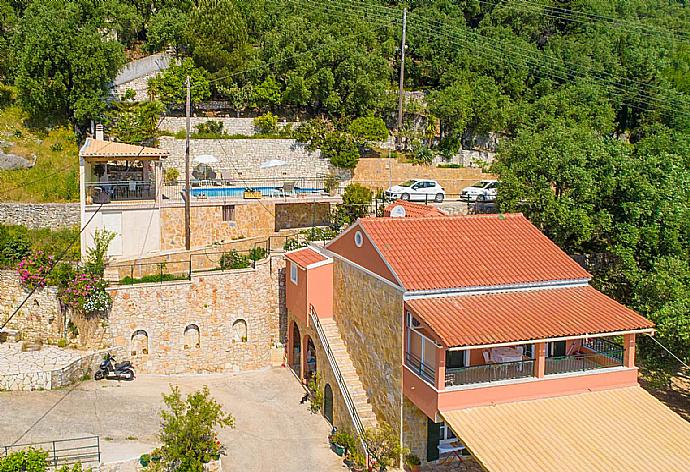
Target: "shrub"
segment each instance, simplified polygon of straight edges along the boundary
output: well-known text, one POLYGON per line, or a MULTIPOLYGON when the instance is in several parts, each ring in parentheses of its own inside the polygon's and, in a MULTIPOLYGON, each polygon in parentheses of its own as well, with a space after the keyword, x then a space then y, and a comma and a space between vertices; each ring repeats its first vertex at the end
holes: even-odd
POLYGON ((54 257, 39 250, 34 252, 29 256, 22 259, 18 266, 17 271, 22 285, 29 290, 42 287, 47 284, 47 277, 52 265, 54 264, 54 257))
POLYGON ((334 174, 330 174, 325 178, 324 183, 324 189, 328 194, 332 194, 338 187, 340 183, 340 181, 337 176, 333 175, 334 174))
POLYGON ((347 186, 344 191, 341 204, 336 205, 332 223, 336 230, 344 225, 348 225, 360 218, 368 215, 368 207, 371 203, 373 196, 373 192, 360 184, 355 183, 347 186))
POLYGON ((321 374, 317 372, 309 380, 307 386, 311 393, 310 400, 310 410, 312 413, 316 413, 320 412, 323 404, 324 395, 321 386, 321 374))
POLYGON ((217 439, 215 428, 229 427, 234 429, 234 419, 232 415, 224 413, 222 407, 210 395, 209 389, 205 385, 202 389, 189 395, 183 401, 179 388, 171 386, 171 393, 162 397, 167 408, 161 412, 161 430, 159 437, 162 444, 160 449, 162 463, 167 466, 165 470, 175 470, 195 472, 202 472, 203 464, 212 460, 216 460, 223 451, 220 443, 217 439))
POLYGON ((30 449, 10 453, 6 456, 0 459, 0 472, 14 472, 19 471, 42 472, 47 470, 47 461, 48 453, 38 449, 28 448, 30 449))
POLYGON ((107 284, 100 276, 87 272, 80 272, 71 280, 65 288, 60 290, 60 298, 65 304, 70 306, 75 309, 81 310, 87 313, 103 312, 109 308, 112 302, 110 297, 105 289, 107 284))
POLYGON ((106 230, 96 229, 93 238, 93 246, 87 249, 87 259, 85 265, 86 270, 91 273, 100 277, 102 277, 104 273, 108 249, 109 245, 115 237, 116 233, 106 230))
POLYGON ((275 134, 278 130, 278 117, 270 112, 267 112, 266 114, 256 117, 253 122, 255 129, 261 134, 275 134))
POLYGON ((253 247, 249 252, 249 259, 253 261, 257 261, 262 259, 266 256, 267 252, 265 248, 261 247, 253 247))
POLYGON ((245 255, 240 254, 235 250, 233 250, 228 253, 222 253, 219 263, 221 270, 237 269, 241 269, 250 267, 250 262, 249 258, 245 255))
POLYGON ((24 234, 11 231, 8 227, 0 226, 0 268, 6 268, 16 266, 16 264, 31 253, 31 244, 24 234))
POLYGON ((285 243, 284 246, 284 250, 286 251, 290 251, 298 249, 302 247, 306 247, 308 243, 304 242, 300 242, 298 239, 294 238, 287 238, 285 243))
POLYGON ((419 457, 415 454, 414 453, 410 453, 405 457, 405 461, 406 465, 411 466, 417 466, 421 465, 421 461, 419 457))
POLYGON ((63 148, 62 144, 58 142, 59 143, 55 143, 50 146, 51 151, 55 152, 59 152, 63 150, 63 148))
POLYGON ((207 120, 209 121, 199 123, 195 127, 196 131, 197 130, 196 134, 201 135, 220 136, 224 135, 224 126, 221 121, 207 120))
POLYGON ((355 140, 362 144, 386 140, 389 133, 384 121, 380 118, 371 116, 357 118, 350 123, 348 130, 355 140))
POLYGON ((334 166, 347 169, 354 169, 357 165, 360 154, 357 145, 349 135, 337 131, 327 133, 320 147, 322 157, 327 158, 334 166))
POLYGON ((176 183, 179 177, 179 172, 177 168, 166 168, 165 171, 164 178, 165 182, 167 185, 171 185, 176 183))
POLYGON ((364 431, 364 439, 368 446, 369 451, 372 457, 376 462, 380 471, 385 471, 387 467, 392 466, 397 463, 403 450, 400 444, 399 437, 388 424, 382 423, 377 429, 369 428, 364 431))
POLYGON ((344 447, 346 455, 350 455, 354 451, 356 450, 356 444, 354 436, 348 432, 337 432, 331 439, 333 443, 344 447))

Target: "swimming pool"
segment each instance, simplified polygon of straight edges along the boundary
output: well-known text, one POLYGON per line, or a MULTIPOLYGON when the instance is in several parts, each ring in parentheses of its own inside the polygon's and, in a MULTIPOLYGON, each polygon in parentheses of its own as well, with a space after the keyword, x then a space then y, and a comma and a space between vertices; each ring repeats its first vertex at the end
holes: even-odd
MULTIPOLYGON (((231 197, 242 198, 244 193, 245 187, 196 187, 191 189, 191 196, 196 197, 204 196, 207 197, 231 197)), ((259 191, 263 197, 280 197, 284 196, 282 189, 283 188, 277 187, 259 186, 261 187, 252 187, 252 190, 259 191)), ((319 194, 323 192, 323 189, 315 188, 303 188, 295 187, 294 193, 305 194, 319 194)))

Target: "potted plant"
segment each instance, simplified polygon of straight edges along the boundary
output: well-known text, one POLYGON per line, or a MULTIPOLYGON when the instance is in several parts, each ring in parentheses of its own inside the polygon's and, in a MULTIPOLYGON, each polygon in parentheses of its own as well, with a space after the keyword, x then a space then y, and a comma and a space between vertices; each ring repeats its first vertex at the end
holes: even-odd
POLYGON ((406 455, 405 459, 405 463, 408 467, 410 471, 411 472, 415 472, 419 471, 419 468, 421 464, 421 460, 420 459, 417 455, 413 453, 410 453, 406 455))
POLYGON ((334 447, 335 452, 338 456, 342 456, 347 454, 348 458, 355 449, 355 440, 352 434, 345 432, 338 432, 331 436, 331 441, 334 447))

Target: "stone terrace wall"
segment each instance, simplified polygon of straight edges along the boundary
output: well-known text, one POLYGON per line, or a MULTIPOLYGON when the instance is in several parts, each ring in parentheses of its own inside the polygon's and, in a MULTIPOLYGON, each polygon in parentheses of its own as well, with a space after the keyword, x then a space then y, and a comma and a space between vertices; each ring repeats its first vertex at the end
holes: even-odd
MULTIPOLYGON (((211 121, 221 122, 223 125, 223 131, 230 135, 237 135, 252 136, 257 134, 254 124, 254 118, 218 117, 191 117, 190 121, 192 133, 196 130, 197 125, 211 121)), ((186 117, 164 117, 159 127, 160 131, 165 131, 174 133, 186 130, 186 117)), ((300 124, 299 122, 279 122, 277 127, 281 128, 289 125, 294 128, 300 124)))
MULTIPOLYGON (((20 331, 24 339, 30 340, 55 341, 60 338, 64 321, 57 297, 57 291, 55 287, 46 287, 36 291, 29 299, 22 308, 8 324, 6 328, 20 331)), ((4 323, 29 292, 20 285, 18 274, 13 270, 0 270, 0 325, 4 323)))
POLYGON ((431 165, 417 165, 406 163, 401 163, 394 159, 381 158, 369 158, 367 159, 360 159, 352 178, 352 182, 357 182, 372 188, 388 188, 391 181, 393 185, 400 183, 413 178, 425 178, 437 180, 445 189, 448 194, 458 195, 463 188, 483 179, 494 178, 492 174, 485 174, 478 168, 441 168, 431 165))
MULTIPOLYGON (((191 139, 192 158, 197 155, 210 154, 218 158, 219 162, 212 166, 214 170, 222 172, 224 178, 242 179, 261 178, 302 177, 314 177, 336 172, 327 160, 320 158, 320 152, 308 152, 304 146, 291 139, 191 139), (260 169, 261 163, 275 159, 286 161, 287 165, 265 169, 260 169)), ((160 148, 169 151, 170 155, 164 162, 164 168, 177 168, 181 175, 184 175, 185 140, 168 137, 160 137, 160 148)))
POLYGON ((48 204, 16 203, 0 203, 0 224, 7 225, 22 225, 31 228, 50 228, 71 227, 80 225, 80 208, 78 203, 70 203, 62 204, 58 203, 48 204))
POLYGON ((273 343, 279 341, 279 335, 275 330, 279 323, 278 303, 274 298, 279 289, 276 285, 279 278, 272 271, 282 269, 268 258, 257 262, 256 268, 194 274, 191 281, 172 282, 117 287, 109 289, 114 302, 109 317, 109 328, 113 345, 124 347, 138 372, 165 373, 238 371, 262 368, 270 365, 270 354, 273 343), (199 327, 199 346, 195 346, 193 332, 191 338, 185 336, 185 329, 193 324, 199 327), (132 337, 137 330, 145 330, 146 336, 132 337), (246 327, 246 335, 242 329, 243 321, 246 327))

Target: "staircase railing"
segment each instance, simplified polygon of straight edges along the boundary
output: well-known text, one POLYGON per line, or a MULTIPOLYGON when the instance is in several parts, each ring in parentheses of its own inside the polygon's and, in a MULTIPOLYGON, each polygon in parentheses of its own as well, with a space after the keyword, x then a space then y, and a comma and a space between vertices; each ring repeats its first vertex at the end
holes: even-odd
POLYGON ((364 438, 364 427, 357 411, 353 400, 348 389, 344 378, 340 370, 334 355, 331 349, 320 321, 313 305, 310 305, 310 317, 323 347, 347 408, 358 436, 361 442, 368 464, 370 455, 368 446, 364 438))

